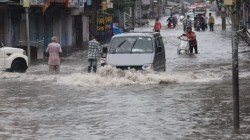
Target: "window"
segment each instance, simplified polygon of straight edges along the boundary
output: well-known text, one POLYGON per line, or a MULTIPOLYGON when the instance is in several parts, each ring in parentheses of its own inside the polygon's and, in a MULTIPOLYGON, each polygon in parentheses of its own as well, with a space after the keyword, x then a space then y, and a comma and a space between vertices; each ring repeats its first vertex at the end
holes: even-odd
POLYGON ((153 51, 153 45, 152 38, 148 37, 132 36, 125 36, 123 37, 119 37, 115 38, 112 40, 109 53, 123 54, 124 53, 152 53, 153 51))

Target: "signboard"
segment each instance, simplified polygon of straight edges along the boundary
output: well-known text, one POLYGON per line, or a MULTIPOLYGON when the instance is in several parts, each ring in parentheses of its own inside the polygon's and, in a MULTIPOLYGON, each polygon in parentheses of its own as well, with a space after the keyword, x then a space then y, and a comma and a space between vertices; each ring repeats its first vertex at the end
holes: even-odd
POLYGON ((86 0, 68 0, 68 7, 84 7, 84 2, 85 4, 86 0))
POLYGON ((105 31, 107 36, 111 37, 113 34, 113 27, 112 29, 113 25, 113 20, 112 15, 107 15, 105 18, 105 31))
POLYGON ((30 4, 33 5, 44 5, 45 1, 46 0, 30 0, 30 4))
POLYGON ((105 33, 105 15, 101 14, 99 16, 98 14, 97 25, 97 31, 99 35, 104 35, 105 33))
POLYGON ((23 7, 27 8, 30 7, 30 0, 20 0, 20 4, 24 6, 23 7))
POLYGON ((20 4, 24 6, 22 7, 29 7, 31 5, 36 5, 40 6, 44 5, 48 5, 49 1, 50 0, 20 0, 20 4))
POLYGON ((113 19, 112 15, 103 14, 99 14, 98 16, 97 23, 97 35, 105 36, 106 39, 108 39, 112 37, 113 35, 113 19))
POLYGON ((224 5, 232 5, 236 2, 234 0, 224 0, 224 5))

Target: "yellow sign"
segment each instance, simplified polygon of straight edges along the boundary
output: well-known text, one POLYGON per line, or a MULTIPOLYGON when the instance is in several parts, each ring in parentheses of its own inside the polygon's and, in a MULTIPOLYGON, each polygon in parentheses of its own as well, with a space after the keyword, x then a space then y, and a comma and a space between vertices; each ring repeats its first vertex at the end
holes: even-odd
POLYGON ((22 0, 23 2, 23 7, 27 8, 30 7, 30 0, 22 0))
POLYGON ((224 5, 233 5, 235 2, 235 0, 224 0, 224 5))

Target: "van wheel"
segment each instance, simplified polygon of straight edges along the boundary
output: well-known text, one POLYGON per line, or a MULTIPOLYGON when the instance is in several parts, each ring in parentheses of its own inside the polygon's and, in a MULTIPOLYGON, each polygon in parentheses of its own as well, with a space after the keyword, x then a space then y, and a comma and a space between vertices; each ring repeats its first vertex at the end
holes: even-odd
POLYGON ((22 60, 15 60, 12 64, 10 70, 10 72, 15 72, 22 73, 26 72, 27 68, 26 62, 22 60))

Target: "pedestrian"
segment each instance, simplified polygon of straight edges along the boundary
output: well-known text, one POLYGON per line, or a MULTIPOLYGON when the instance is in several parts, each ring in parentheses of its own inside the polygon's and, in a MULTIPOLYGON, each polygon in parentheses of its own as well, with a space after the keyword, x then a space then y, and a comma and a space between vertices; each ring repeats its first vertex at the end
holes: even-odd
POLYGON ((214 31, 214 26, 215 22, 214 18, 210 12, 209 15, 208 22, 210 30, 210 31, 214 31))
POLYGON ((187 32, 184 34, 183 34, 177 38, 180 38, 181 36, 187 36, 187 37, 189 40, 189 48, 190 46, 189 50, 190 48, 189 52, 192 53, 193 53, 193 49, 194 49, 196 54, 198 54, 198 50, 196 36, 195 32, 192 31, 192 27, 187 27, 187 32))
POLYGON ((178 19, 175 13, 173 13, 174 22, 174 26, 176 26, 178 23, 178 19))
POLYGON ((207 24, 208 20, 208 18, 204 13, 203 19, 204 17, 205 23, 205 28, 207 29, 208 28, 207 24))
POLYGON ((160 32, 161 27, 161 23, 157 17, 155 22, 154 29, 155 32, 160 32))
POLYGON ((47 48, 46 51, 48 54, 49 52, 48 64, 49 66, 49 70, 51 74, 59 74, 60 70, 60 57, 59 53, 62 53, 61 45, 59 44, 56 36, 53 36, 51 39, 51 43, 49 43, 47 48))
POLYGON ((199 19, 199 16, 197 14, 194 18, 194 27, 196 30, 196 25, 199 19))
POLYGON ((92 68, 93 70, 93 72, 96 73, 97 69, 97 57, 99 56, 100 50, 100 43, 97 41, 95 36, 90 37, 93 39, 90 41, 89 42, 88 57, 88 63, 89 61, 88 69, 88 73, 92 72, 91 71, 92 68))
POLYGON ((192 20, 190 19, 190 15, 187 15, 186 19, 184 19, 183 24, 183 31, 186 32, 186 28, 188 27, 192 27, 192 20))
POLYGON ((107 48, 105 47, 103 47, 103 51, 102 51, 100 60, 101 66, 105 66, 106 64, 107 50, 107 48))

